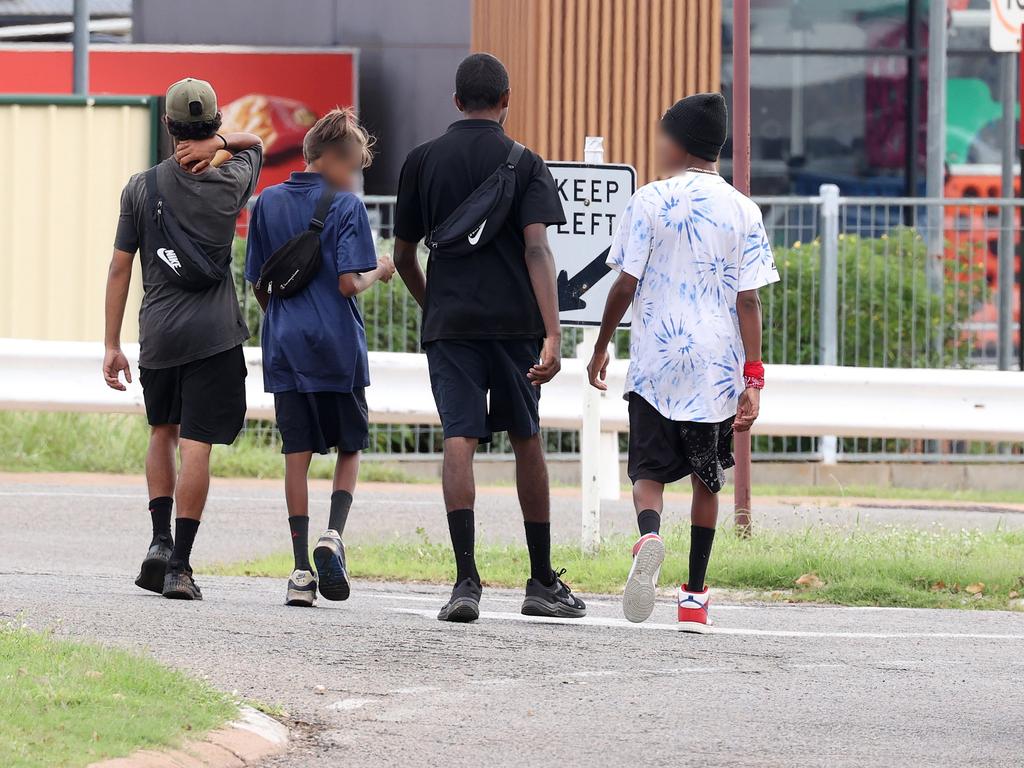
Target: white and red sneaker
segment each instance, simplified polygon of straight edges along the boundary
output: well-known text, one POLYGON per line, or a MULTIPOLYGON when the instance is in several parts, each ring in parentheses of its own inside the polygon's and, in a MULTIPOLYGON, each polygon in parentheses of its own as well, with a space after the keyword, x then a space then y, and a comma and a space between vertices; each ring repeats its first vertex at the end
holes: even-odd
POLYGON ((685 584, 678 589, 677 596, 679 631, 704 634, 708 632, 712 622, 709 617, 709 610, 710 598, 709 591, 706 585, 702 592, 691 592, 685 584))
POLYGON ((655 605, 657 582, 665 554, 664 544, 659 534, 652 533, 643 535, 632 548, 633 561, 625 587, 623 598, 623 611, 626 618, 631 622, 637 623, 645 621, 651 614, 655 605))

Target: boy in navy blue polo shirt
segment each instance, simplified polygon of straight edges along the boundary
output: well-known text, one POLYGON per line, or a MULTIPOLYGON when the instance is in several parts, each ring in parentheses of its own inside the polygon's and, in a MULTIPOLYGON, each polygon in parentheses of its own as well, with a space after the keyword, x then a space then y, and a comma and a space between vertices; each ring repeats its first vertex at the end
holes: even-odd
POLYGON ((368 415, 364 389, 369 383, 366 337, 355 297, 378 280, 389 281, 395 270, 388 258, 378 260, 366 210, 360 199, 350 191, 357 173, 371 163, 371 140, 351 109, 334 109, 318 121, 304 139, 305 173, 292 173, 288 181, 264 190, 257 202, 250 222, 245 274, 266 314, 262 334, 265 391, 274 393, 276 415, 285 453, 285 489, 295 562, 285 598, 288 605, 313 606, 318 585, 309 562, 307 475, 313 452, 327 454, 332 447, 338 450, 328 528, 313 551, 321 595, 328 600, 345 600, 349 594, 349 583, 341 537, 352 501, 361 450, 368 446, 368 415), (264 261, 291 238, 307 229, 326 186, 336 191, 320 237, 323 257, 320 271, 300 293, 287 298, 272 296, 256 287, 264 261))

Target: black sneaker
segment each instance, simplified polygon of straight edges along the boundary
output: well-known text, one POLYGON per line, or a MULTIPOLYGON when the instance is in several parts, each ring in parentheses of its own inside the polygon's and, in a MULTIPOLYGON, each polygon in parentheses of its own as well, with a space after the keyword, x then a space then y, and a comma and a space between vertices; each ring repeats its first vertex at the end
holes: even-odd
POLYGON ((183 600, 203 600, 201 591, 193 578, 192 570, 188 569, 168 567, 165 577, 162 593, 165 598, 183 600))
POLYGON ((458 622, 471 622, 479 619, 479 602, 482 590, 480 585, 468 577, 454 586, 450 600, 440 611, 437 618, 441 621, 458 622))
POLYGON ((350 584, 347 572, 345 550, 343 543, 339 534, 334 529, 328 529, 319 539, 313 553, 313 557, 317 572, 319 592, 326 600, 339 601, 347 600, 350 595, 350 584))
POLYGON ((565 568, 554 573, 555 579, 551 586, 546 586, 536 579, 528 579, 526 586, 526 594, 521 610, 523 615, 568 618, 578 618, 586 615, 586 607, 582 600, 573 595, 570 588, 560 579, 566 572, 565 568))
POLYGON ((154 539, 141 566, 139 575, 134 583, 141 588, 160 594, 163 592, 164 581, 168 561, 172 552, 173 542, 170 536, 162 535, 154 539))

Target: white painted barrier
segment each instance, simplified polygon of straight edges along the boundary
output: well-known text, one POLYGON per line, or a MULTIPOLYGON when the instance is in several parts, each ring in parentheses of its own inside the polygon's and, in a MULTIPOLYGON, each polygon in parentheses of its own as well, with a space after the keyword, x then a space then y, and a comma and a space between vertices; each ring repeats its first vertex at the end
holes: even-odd
MULTIPOLYGON (((1024 374, 1015 372, 768 365, 766 369, 767 386, 762 397, 762 411, 754 432, 773 435, 917 438, 1010 441, 1024 440, 1024 374)), ((54 342, 0 339, 0 409, 143 413, 142 391, 138 383, 137 345, 126 345, 125 351, 131 362, 134 382, 125 393, 109 389, 101 378, 102 344, 87 342, 54 342)), ((372 423, 382 424, 439 424, 423 354, 370 352, 372 386, 366 391, 372 423)), ((581 389, 585 372, 583 359, 564 359, 561 374, 542 390, 541 416, 544 426, 579 430, 582 417, 581 389)), ((608 434, 628 430, 626 404, 620 397, 629 361, 615 360, 608 369, 609 396, 601 399, 601 429, 608 434)), ((249 417, 273 418, 273 397, 263 392, 260 348, 247 348, 249 417)))

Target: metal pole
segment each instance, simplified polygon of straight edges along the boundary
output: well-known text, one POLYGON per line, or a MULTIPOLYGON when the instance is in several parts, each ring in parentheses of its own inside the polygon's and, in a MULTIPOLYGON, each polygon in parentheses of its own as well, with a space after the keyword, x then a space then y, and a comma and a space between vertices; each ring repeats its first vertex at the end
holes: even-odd
MULTIPOLYGON (((906 192, 907 196, 916 196, 918 192, 918 164, 920 113, 919 24, 919 0, 909 0, 907 7, 907 19, 906 42, 908 50, 907 62, 908 68, 906 102, 905 166, 906 192)), ((910 227, 913 223, 914 207, 908 206, 903 209, 904 224, 910 227)))
MULTIPOLYGON (((947 0, 931 0, 929 16, 928 72, 927 163, 926 196, 937 200, 943 196, 945 172, 946 132, 947 29, 947 0)), ((929 289, 934 293, 941 293, 943 285, 944 232, 944 209, 942 205, 929 206, 927 242, 928 251, 927 276, 929 289)), ((941 329, 934 340, 936 349, 941 350, 943 333, 941 329)))
MULTIPOLYGON (((1008 371, 1013 355, 1013 339, 1012 304, 1014 281, 1014 209, 1012 205, 1004 205, 1001 210, 998 249, 998 369, 1008 371)), ((1013 197, 1015 146, 1015 135, 1016 75, 1017 55, 1013 53, 1000 54, 1001 78, 1001 100, 1003 105, 1002 138, 1002 180, 1001 195, 1008 199, 1013 197)))
MULTIPOLYGON (((750 0, 735 0, 733 24, 733 83, 732 148, 733 186, 744 194, 750 194, 750 0)), ((749 534, 751 526, 751 437, 749 432, 734 434, 735 467, 734 472, 734 524, 741 533, 749 534)))
MULTIPOLYGON (((838 258, 839 214, 839 187, 833 183, 820 186, 822 235, 820 252, 819 297, 820 312, 819 325, 819 365, 838 365, 838 258)), ((823 463, 830 465, 838 463, 838 444, 836 436, 823 436, 820 443, 823 463)))
POLYGON ((89 88, 89 0, 74 0, 73 15, 73 92, 77 95, 88 96, 89 88))
MULTIPOLYGON (((582 505, 581 550, 586 553, 595 553, 600 547, 601 462, 601 393, 590 386, 584 371, 583 386, 582 420, 580 438, 581 490, 582 505)), ((584 147, 584 163, 599 164, 604 163, 604 151, 603 138, 586 136, 584 147)), ((584 328, 582 341, 576 355, 586 363, 590 351, 596 343, 600 328, 589 326, 584 328)), ((616 483, 618 478, 618 466, 616 462, 616 483)))

